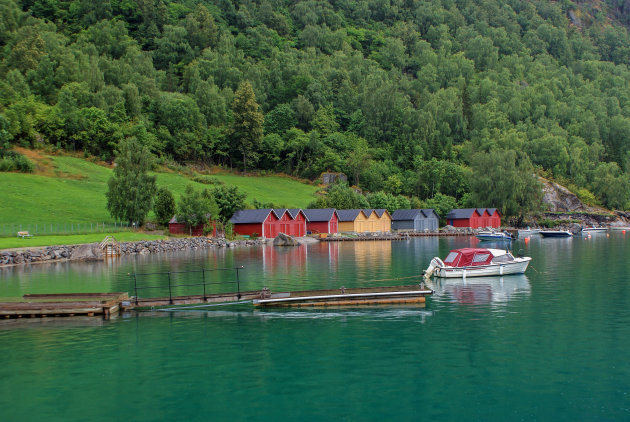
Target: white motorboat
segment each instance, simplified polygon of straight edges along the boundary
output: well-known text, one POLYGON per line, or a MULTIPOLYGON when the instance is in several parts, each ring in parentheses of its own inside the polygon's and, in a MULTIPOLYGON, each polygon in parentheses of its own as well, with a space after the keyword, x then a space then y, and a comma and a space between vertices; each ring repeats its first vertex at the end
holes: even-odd
POLYGON ((536 235, 540 234, 541 229, 533 229, 529 227, 526 229, 519 229, 518 232, 518 238, 530 236, 532 235, 536 235))
POLYGON ((481 240, 512 240, 512 238, 510 234, 504 232, 490 231, 482 231, 478 233, 477 233, 476 237, 481 240))
POLYGON ((438 257, 433 258, 429 266, 425 272, 425 277, 430 278, 433 274, 437 277, 450 278, 481 276, 499 276, 511 274, 519 274, 524 273, 532 257, 515 257, 508 251, 499 249, 479 248, 463 248, 452 250, 443 261, 438 257))
POLYGON ((605 232, 609 229, 605 227, 586 227, 581 230, 584 232, 605 232))
POLYGON ((611 230, 620 231, 630 231, 630 227, 624 226, 611 226, 610 228, 611 230))
POLYGON ((543 230, 539 233, 544 237, 572 237, 573 233, 567 230, 543 230))

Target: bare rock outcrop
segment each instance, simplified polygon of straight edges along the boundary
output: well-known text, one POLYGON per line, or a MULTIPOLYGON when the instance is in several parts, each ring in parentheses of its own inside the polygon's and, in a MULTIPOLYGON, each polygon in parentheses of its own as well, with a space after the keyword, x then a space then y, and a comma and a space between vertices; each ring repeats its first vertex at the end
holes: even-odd
POLYGON ((77 246, 72 252, 69 259, 76 260, 88 261, 91 260, 99 260, 103 259, 103 254, 100 248, 98 243, 93 243, 89 244, 82 244, 77 246))
POLYGON ((566 188, 554 182, 552 182, 546 179, 540 178, 540 180, 543 185, 543 202, 547 207, 548 211, 553 212, 597 212, 601 210, 588 206, 582 203, 578 197, 566 188))
POLYGON ((277 237, 274 239, 273 244, 275 246, 295 246, 299 245, 298 241, 294 238, 290 236, 283 233, 279 233, 277 237))

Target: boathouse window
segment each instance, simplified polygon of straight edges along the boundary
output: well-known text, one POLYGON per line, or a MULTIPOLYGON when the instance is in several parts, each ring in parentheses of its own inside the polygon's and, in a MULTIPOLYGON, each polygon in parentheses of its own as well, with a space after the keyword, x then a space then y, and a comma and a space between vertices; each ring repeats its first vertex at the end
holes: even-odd
POLYGON ((456 252, 450 252, 448 256, 445 258, 444 262, 446 263, 450 263, 454 262, 459 253, 456 252))
POLYGON ((477 263, 484 262, 487 260, 490 255, 488 254, 476 254, 473 259, 473 263, 477 263))

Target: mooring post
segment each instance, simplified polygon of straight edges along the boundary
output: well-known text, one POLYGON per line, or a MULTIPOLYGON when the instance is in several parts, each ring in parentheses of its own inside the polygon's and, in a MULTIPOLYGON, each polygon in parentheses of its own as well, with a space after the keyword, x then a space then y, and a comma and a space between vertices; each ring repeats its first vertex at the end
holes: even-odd
POLYGON ((240 291, 240 284, 239 273, 239 269, 244 267, 240 266, 242 267, 236 267, 237 291, 237 297, 240 301, 241 296, 240 291))
POLYGON ((136 274, 134 271, 133 276, 134 280, 134 284, 135 302, 137 306, 138 304, 138 299, 137 282, 136 274))
POLYGON ((205 303, 206 299, 206 290, 205 273, 205 268, 202 267, 202 272, 203 290, 203 300, 205 303))
POLYGON ((169 303, 172 304, 173 304, 172 297, 171 280, 171 273, 169 270, 168 274, 168 278, 169 296, 169 303))

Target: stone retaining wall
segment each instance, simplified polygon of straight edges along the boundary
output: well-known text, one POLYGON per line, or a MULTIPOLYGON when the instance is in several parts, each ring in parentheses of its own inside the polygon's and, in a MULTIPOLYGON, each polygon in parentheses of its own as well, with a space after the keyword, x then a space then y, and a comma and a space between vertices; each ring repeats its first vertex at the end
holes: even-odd
MULTIPOLYGON (((98 242, 93 244, 53 246, 38 248, 0 251, 0 266, 45 262, 59 262, 65 260, 99 260, 104 258, 98 246, 98 242)), ((250 240, 228 241, 224 239, 217 239, 202 237, 195 237, 191 238, 177 238, 147 241, 127 242, 120 243, 122 255, 159 253, 194 249, 250 246, 264 244, 263 240, 250 240)))

